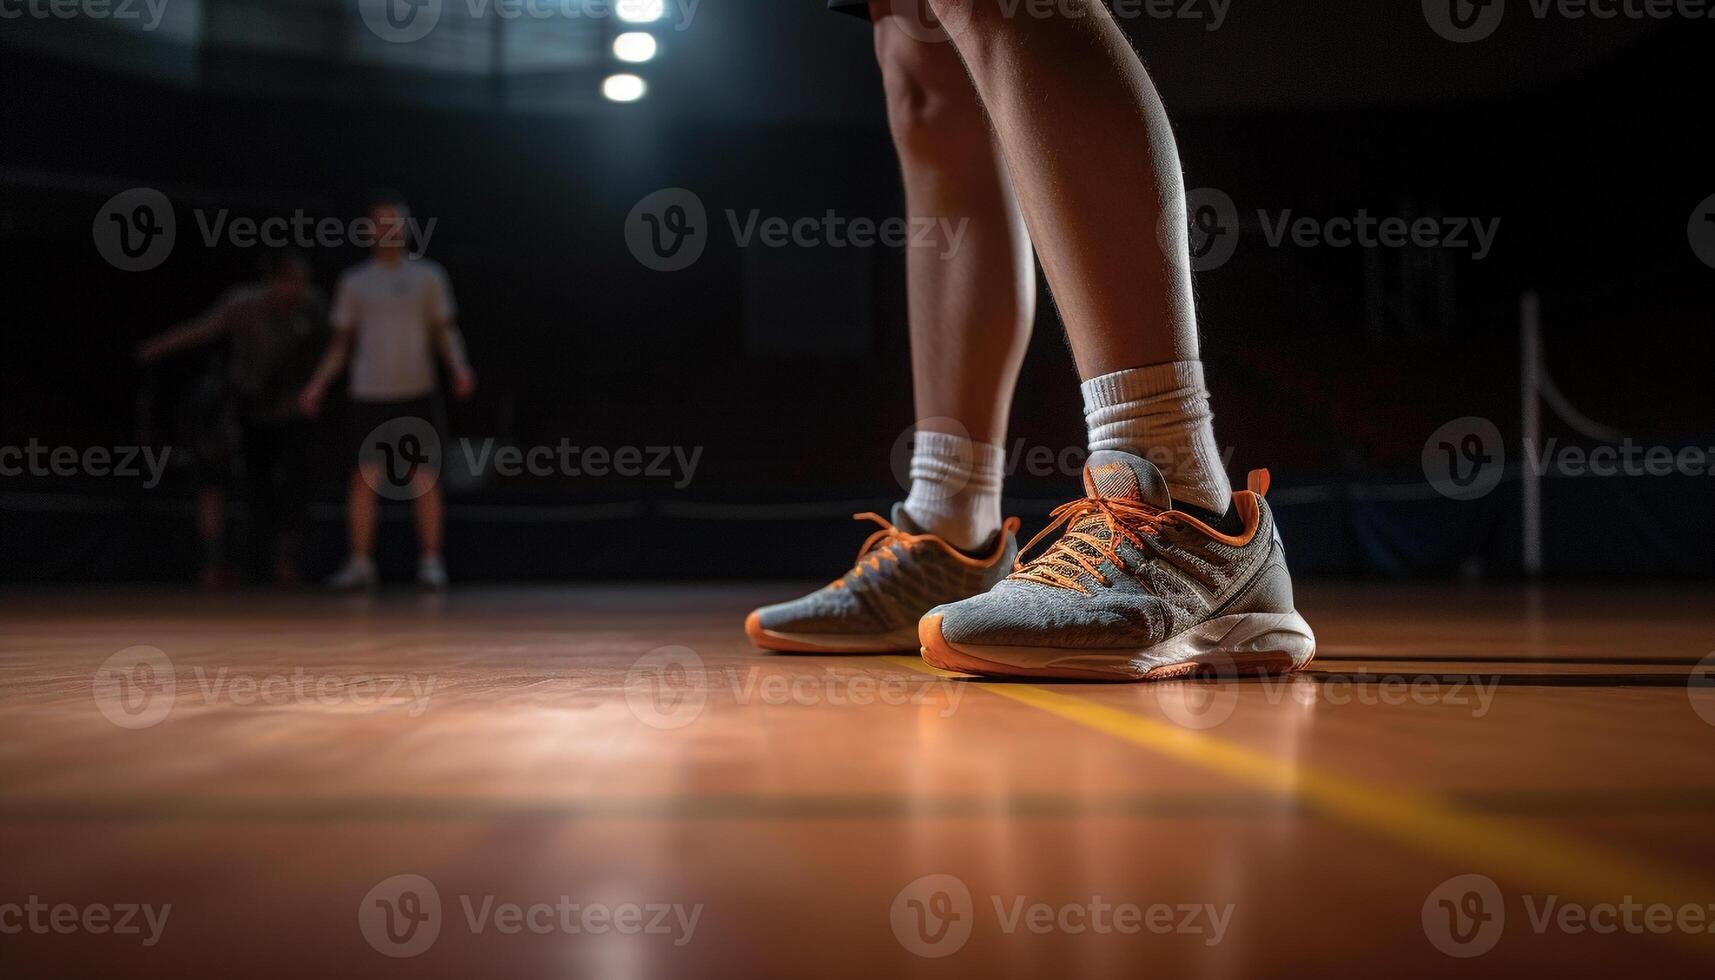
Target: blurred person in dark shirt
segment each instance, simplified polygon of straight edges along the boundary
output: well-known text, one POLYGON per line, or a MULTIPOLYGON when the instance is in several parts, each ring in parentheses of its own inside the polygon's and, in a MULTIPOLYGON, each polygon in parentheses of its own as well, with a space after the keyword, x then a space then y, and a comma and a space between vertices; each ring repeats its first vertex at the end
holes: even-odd
POLYGON ((262 261, 261 280, 233 287, 209 310, 140 344, 137 356, 147 365, 184 350, 224 347, 223 365, 199 394, 190 424, 204 434, 197 443, 219 443, 208 435, 228 426, 236 432, 237 458, 224 462, 213 452, 199 464, 198 525, 204 548, 203 585, 218 588, 228 576, 225 536, 227 486, 238 475, 250 510, 249 549, 253 566, 268 567, 275 583, 288 586, 299 583, 298 550, 307 503, 307 425, 295 399, 327 338, 327 303, 313 282, 310 265, 301 253, 284 250, 270 253, 262 261))

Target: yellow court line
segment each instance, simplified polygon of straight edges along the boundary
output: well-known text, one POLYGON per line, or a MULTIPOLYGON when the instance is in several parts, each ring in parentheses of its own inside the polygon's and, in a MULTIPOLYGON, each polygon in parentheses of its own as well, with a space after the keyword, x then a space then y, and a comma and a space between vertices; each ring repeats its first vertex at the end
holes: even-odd
MULTIPOLYGON (((1617 903, 1629 896, 1641 902, 1708 907, 1715 902, 1715 884, 1531 827, 1517 829, 1496 818, 1465 812, 1431 794, 1384 789, 1286 761, 1211 735, 1036 685, 1006 683, 981 685, 982 689, 1077 724, 1279 795, 1387 839, 1461 863, 1466 871, 1482 871, 1552 893, 1569 893, 1587 901, 1617 903)), ((912 657, 890 656, 886 660, 915 671, 957 677, 912 657)), ((1682 935, 1706 953, 1712 951, 1708 936, 1682 935)))

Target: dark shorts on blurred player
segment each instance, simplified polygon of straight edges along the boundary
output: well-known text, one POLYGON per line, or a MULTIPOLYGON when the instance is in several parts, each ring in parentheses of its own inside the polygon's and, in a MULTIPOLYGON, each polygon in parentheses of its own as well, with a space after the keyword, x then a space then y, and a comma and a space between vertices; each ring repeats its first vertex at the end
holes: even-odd
POLYGON ((869 19, 869 0, 828 0, 829 9, 855 15, 869 19))
POLYGON ((374 443, 380 441, 396 447, 402 437, 415 436, 415 446, 439 455, 446 430, 444 404, 438 393, 426 397, 399 401, 370 401, 352 400, 346 405, 347 459, 357 460, 375 456, 380 451, 374 443))

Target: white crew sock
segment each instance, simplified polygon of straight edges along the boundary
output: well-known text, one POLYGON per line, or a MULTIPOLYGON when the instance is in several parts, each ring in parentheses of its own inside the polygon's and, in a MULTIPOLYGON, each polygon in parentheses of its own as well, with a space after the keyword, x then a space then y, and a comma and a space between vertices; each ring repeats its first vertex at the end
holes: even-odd
POLYGON ((924 531, 940 536, 956 548, 969 552, 987 545, 1001 526, 1001 491, 1003 476, 1004 454, 1000 446, 940 432, 919 431, 914 434, 914 450, 910 468, 911 486, 903 508, 924 531))
POLYGON ((1179 361, 1119 371, 1086 381, 1081 385, 1090 450, 1122 450, 1148 459, 1162 471, 1173 498, 1223 515, 1230 505, 1231 489, 1214 437, 1202 366, 1199 361, 1179 361))

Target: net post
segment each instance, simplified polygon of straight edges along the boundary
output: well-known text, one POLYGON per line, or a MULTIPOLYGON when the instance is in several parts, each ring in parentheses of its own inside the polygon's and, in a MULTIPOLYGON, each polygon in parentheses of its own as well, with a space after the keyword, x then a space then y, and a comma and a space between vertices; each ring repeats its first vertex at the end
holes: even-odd
POLYGON ((1543 563, 1542 542, 1541 475, 1534 463, 1541 445, 1540 384, 1541 347, 1540 326, 1540 295, 1528 290, 1520 296, 1521 384, 1522 567, 1526 576, 1533 579, 1541 577, 1543 563))

